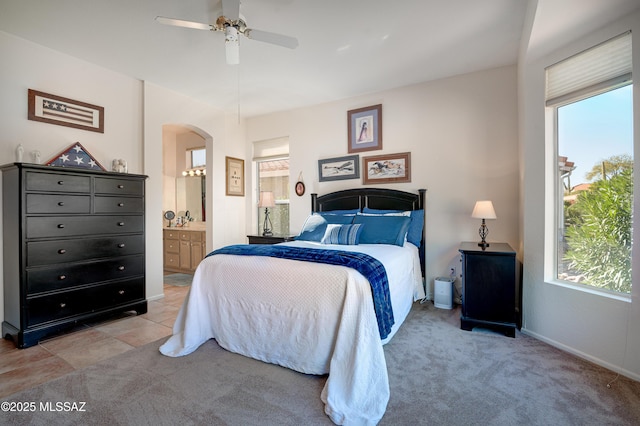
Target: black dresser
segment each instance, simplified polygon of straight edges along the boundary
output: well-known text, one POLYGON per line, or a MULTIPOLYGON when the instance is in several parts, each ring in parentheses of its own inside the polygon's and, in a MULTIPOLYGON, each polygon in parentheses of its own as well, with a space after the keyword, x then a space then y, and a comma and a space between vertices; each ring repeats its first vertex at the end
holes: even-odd
POLYGON ((516 253, 508 244, 491 242, 489 247, 483 248, 478 246, 478 242, 463 242, 460 246, 462 269, 462 299, 461 330, 471 330, 475 327, 494 329, 501 332, 510 337, 515 337, 516 321, 516 253))
POLYGON ((4 321, 2 325, 3 337, 12 339, 19 348, 32 346, 45 337, 70 327, 79 322, 92 321, 124 311, 135 311, 139 314, 146 313, 145 278, 144 192, 146 176, 79 169, 53 167, 23 163, 14 163, 2 166, 3 207, 4 289, 4 321))

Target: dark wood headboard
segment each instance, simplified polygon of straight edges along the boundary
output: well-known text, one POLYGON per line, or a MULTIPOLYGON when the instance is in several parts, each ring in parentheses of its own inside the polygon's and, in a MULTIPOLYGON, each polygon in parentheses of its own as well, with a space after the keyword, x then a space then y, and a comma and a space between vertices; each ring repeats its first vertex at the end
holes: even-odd
MULTIPOLYGON (((404 211, 425 209, 425 199, 426 189, 419 189, 417 194, 397 190, 376 188, 357 188, 355 189, 343 190, 319 196, 313 192, 311 195, 311 212, 320 212, 336 210, 345 210, 358 209, 361 211, 365 206, 372 209, 393 210, 402 210, 404 211)), ((423 278, 425 275, 425 233, 423 227, 421 246, 419 249, 420 260, 423 278)))

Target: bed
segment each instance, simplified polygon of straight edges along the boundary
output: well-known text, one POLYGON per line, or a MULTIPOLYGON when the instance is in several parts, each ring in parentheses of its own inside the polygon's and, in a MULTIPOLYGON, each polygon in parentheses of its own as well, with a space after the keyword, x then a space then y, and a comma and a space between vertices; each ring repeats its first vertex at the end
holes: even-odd
POLYGON ((392 339, 409 312, 414 301, 424 298, 424 190, 414 193, 380 188, 362 188, 335 192, 321 196, 311 193, 311 212, 297 240, 272 246, 240 245, 225 247, 211 253, 198 265, 191 287, 175 322, 172 336, 159 348, 162 354, 174 357, 188 355, 212 337, 227 350, 307 374, 328 375, 321 397, 327 415, 335 424, 375 424, 383 417, 389 398, 389 387, 383 345, 392 339))

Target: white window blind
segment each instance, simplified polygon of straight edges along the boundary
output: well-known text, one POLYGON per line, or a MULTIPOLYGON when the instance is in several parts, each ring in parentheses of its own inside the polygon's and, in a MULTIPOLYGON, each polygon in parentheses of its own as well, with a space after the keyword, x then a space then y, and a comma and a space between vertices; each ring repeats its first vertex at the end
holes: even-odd
POLYGON ((282 138, 277 138, 253 142, 253 161, 261 161, 286 157, 289 155, 289 137, 280 137, 282 138))
POLYGON ((631 80, 632 65, 631 32, 627 32, 546 68, 546 105, 556 105, 588 93, 592 94, 600 90, 608 90, 616 86, 622 86, 631 80))

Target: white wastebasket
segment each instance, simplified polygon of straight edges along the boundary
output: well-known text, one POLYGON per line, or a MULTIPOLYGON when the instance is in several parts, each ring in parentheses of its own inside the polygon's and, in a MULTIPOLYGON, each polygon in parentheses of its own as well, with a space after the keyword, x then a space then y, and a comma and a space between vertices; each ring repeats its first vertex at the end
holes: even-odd
POLYGON ((437 308, 448 309, 452 309, 453 305, 453 283, 456 279, 449 277, 439 277, 435 279, 434 288, 434 306, 437 308))

